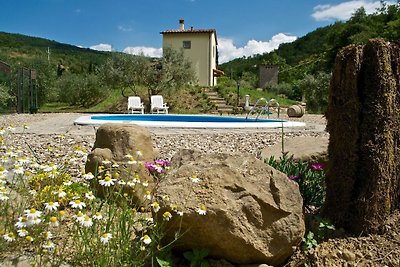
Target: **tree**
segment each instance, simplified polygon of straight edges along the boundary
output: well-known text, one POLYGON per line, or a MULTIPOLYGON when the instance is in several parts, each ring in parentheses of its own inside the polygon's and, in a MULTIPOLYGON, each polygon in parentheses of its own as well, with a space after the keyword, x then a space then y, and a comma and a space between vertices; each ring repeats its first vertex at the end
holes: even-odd
POLYGON ((331 75, 326 73, 319 73, 316 75, 308 75, 298 83, 299 88, 300 88, 304 95, 305 99, 307 103, 307 109, 314 113, 321 113, 325 112, 328 104, 328 98, 329 84, 331 75))

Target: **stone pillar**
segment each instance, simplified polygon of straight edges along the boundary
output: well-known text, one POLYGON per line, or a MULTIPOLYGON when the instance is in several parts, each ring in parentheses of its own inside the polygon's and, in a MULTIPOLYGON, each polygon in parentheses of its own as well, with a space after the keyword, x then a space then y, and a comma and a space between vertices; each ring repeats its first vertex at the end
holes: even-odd
POLYGON ((328 109, 326 115, 328 123, 327 128, 330 134, 330 140, 328 148, 330 166, 327 176, 327 192, 326 201, 323 211, 324 215, 330 218, 338 226, 357 233, 369 233, 378 231, 389 214, 399 206, 399 165, 400 161, 399 118, 399 45, 395 43, 389 43, 381 39, 372 39, 364 46, 351 45, 343 49, 337 56, 330 88, 328 109))

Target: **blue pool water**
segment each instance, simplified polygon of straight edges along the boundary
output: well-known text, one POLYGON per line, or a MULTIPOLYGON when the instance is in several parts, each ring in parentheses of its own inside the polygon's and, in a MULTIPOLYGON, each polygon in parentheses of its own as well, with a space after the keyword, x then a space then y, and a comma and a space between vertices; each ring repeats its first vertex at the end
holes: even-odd
POLYGON ((166 115, 162 114, 154 115, 146 115, 111 115, 91 116, 92 120, 120 121, 148 121, 171 122, 194 122, 229 123, 235 123, 242 122, 246 123, 251 122, 282 122, 283 120, 262 119, 248 118, 248 119, 240 117, 213 116, 207 115, 172 115, 170 114, 166 115))
POLYGON ((82 116, 75 120, 73 124, 82 125, 101 125, 107 123, 113 123, 134 124, 146 127, 156 127, 179 128, 271 128, 288 127, 305 126, 305 124, 301 122, 297 122, 275 119, 264 119, 266 118, 256 120, 254 117, 247 119, 243 117, 212 116, 210 115, 188 115, 166 114, 141 114, 137 115, 133 114, 102 114, 100 115, 88 115, 82 116))

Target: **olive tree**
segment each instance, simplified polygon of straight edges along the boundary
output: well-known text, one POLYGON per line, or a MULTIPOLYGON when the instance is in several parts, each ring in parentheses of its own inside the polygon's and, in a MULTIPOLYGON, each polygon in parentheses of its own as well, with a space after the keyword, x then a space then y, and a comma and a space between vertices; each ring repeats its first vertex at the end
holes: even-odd
POLYGON ((106 84, 113 88, 120 88, 123 96, 125 96, 125 89, 132 89, 136 94, 135 85, 140 85, 146 87, 149 99, 151 95, 163 93, 169 94, 184 85, 195 81, 195 75, 189 60, 184 57, 183 51, 175 50, 169 47, 164 49, 162 58, 151 58, 139 55, 116 54, 108 60, 102 68, 101 73, 102 81, 106 84))

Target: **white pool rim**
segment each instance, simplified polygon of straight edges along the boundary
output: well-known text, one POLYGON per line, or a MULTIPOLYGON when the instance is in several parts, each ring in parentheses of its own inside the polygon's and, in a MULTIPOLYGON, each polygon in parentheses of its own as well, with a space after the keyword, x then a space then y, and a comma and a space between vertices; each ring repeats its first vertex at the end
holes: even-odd
MULTIPOLYGON (((151 121, 129 120, 108 120, 92 119, 92 116, 121 116, 121 114, 98 114, 94 115, 88 115, 82 116, 75 120, 73 124, 80 125, 90 125, 97 126, 108 123, 134 124, 145 127, 153 127, 176 128, 272 128, 291 127, 303 127, 307 125, 303 122, 287 121, 286 120, 275 122, 277 121, 265 122, 196 122, 174 121, 151 121)), ((201 117, 203 115, 188 115, 182 114, 181 116, 197 116, 201 117)))

